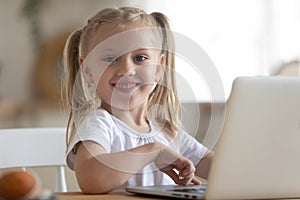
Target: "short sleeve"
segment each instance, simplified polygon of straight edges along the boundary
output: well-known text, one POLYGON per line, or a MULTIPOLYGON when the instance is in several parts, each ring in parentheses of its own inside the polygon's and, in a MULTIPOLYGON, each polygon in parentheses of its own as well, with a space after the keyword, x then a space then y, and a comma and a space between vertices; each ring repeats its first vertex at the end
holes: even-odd
POLYGON ((75 159, 76 155, 76 144, 81 141, 92 141, 97 143, 102 146, 105 150, 107 152, 111 152, 111 145, 110 147, 111 141, 111 136, 110 136, 112 125, 111 117, 105 112, 101 111, 93 111, 88 114, 84 119, 80 125, 78 126, 77 131, 72 140, 71 140, 67 150, 67 164, 69 168, 73 170, 74 168, 75 159))
POLYGON ((194 166, 196 166, 204 156, 208 150, 208 148, 206 147, 185 131, 182 130, 177 133, 177 137, 180 144, 180 154, 189 159, 193 162, 194 166))

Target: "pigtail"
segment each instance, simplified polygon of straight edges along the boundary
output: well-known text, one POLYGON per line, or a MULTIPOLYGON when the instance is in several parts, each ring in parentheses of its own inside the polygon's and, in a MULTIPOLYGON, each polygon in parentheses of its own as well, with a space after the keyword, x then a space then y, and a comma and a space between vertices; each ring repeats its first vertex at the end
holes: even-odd
POLYGON ((63 54, 63 62, 65 78, 64 81, 65 89, 64 94, 66 105, 71 108, 72 106, 72 92, 77 73, 78 73, 80 66, 78 59, 79 57, 79 46, 82 29, 74 31, 70 36, 69 36, 65 45, 64 51, 63 54))
POLYGON ((72 111, 73 103, 73 89, 76 78, 80 68, 79 59, 78 61, 79 55, 79 48, 82 31, 81 29, 74 31, 68 38, 64 49, 63 56, 64 76, 65 74, 64 83, 64 90, 62 94, 62 96, 64 99, 65 105, 70 112, 67 127, 67 147, 69 143, 69 139, 74 135, 73 133, 75 129, 74 120, 73 121, 74 116, 73 109, 72 111), (69 137, 69 132, 71 129, 71 137, 69 137))
POLYGON ((163 38, 162 50, 164 51, 168 49, 168 44, 167 39, 168 39, 167 35, 167 31, 170 30, 170 25, 168 20, 166 16, 163 14, 159 12, 155 12, 151 13, 151 15, 157 23, 162 30, 163 38))
POLYGON ((167 121, 165 121, 166 115, 161 111, 157 111, 155 118, 159 121, 166 123, 167 128, 171 129, 173 131, 178 129, 182 124, 180 118, 181 105, 178 98, 175 79, 175 45, 173 35, 170 26, 168 18, 164 14, 157 12, 152 12, 151 15, 161 29, 163 38, 162 52, 165 56, 165 60, 164 67, 165 68, 163 77, 161 82, 154 90, 150 100, 151 101, 150 105, 159 103, 162 105, 166 105, 167 111, 167 121))

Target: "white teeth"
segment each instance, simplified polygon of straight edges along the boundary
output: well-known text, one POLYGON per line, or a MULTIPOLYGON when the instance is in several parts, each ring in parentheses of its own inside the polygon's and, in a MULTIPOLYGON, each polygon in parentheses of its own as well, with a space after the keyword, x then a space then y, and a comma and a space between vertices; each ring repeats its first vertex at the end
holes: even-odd
POLYGON ((135 87, 137 85, 135 84, 116 84, 116 88, 123 89, 130 89, 135 87))

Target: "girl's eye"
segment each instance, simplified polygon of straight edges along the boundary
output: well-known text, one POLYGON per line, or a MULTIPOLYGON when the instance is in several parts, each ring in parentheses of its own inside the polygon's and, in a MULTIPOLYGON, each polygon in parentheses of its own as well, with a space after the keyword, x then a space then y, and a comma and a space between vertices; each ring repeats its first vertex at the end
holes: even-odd
POLYGON ((134 60, 138 62, 141 62, 147 60, 145 59, 149 59, 145 56, 136 56, 134 60))
POLYGON ((113 62, 117 61, 117 58, 113 57, 106 57, 102 59, 103 61, 108 62, 113 62))

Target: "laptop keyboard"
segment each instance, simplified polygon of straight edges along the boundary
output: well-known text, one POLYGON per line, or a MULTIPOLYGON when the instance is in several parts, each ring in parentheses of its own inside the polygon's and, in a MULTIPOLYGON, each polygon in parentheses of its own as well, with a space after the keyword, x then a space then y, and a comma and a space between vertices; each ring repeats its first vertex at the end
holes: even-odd
POLYGON ((174 189, 169 191, 179 192, 183 192, 197 194, 203 195, 205 193, 205 189, 207 188, 204 187, 200 187, 202 188, 195 188, 179 189, 174 189))

